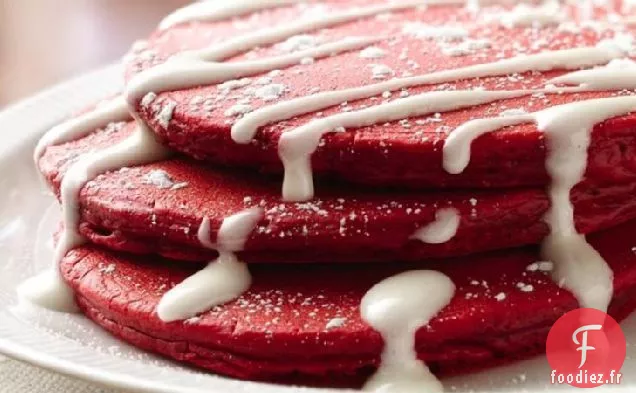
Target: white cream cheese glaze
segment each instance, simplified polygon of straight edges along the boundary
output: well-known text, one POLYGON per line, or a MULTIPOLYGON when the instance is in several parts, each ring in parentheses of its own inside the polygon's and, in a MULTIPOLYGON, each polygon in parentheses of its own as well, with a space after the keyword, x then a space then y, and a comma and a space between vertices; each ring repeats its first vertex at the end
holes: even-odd
POLYGON ((112 100, 106 101, 102 103, 92 110, 52 128, 40 139, 35 149, 34 156, 36 163, 43 155, 47 147, 64 143, 79 139, 85 136, 96 129, 107 126, 110 123, 129 120, 131 118, 129 109, 124 99, 120 96, 112 100))
POLYGON ((451 240, 456 234, 460 224, 461 218, 458 210, 453 208, 446 208, 437 210, 435 220, 424 227, 416 231, 411 238, 416 239, 428 244, 442 244, 451 240))
MULTIPOLYGON (((166 158, 170 153, 165 147, 157 142, 153 134, 141 121, 133 135, 121 143, 96 153, 85 155, 70 167, 64 176, 60 189, 64 228, 56 245, 53 263, 51 270, 26 281, 17 289, 20 297, 38 305, 58 311, 71 311, 75 309, 72 292, 63 281, 58 271, 59 264, 63 257, 71 250, 83 244, 85 240, 79 233, 79 223, 80 217, 79 202, 80 190, 87 182, 100 174, 127 166, 140 165, 146 163, 160 160, 166 158)), ((91 118, 85 117, 83 127, 94 125, 91 118)), ((113 111, 113 118, 121 119, 119 111, 113 111)), ((75 130, 82 130, 82 125, 76 126, 75 130)))
POLYGON ((176 25, 184 23, 188 23, 197 21, 202 22, 211 22, 222 21, 236 17, 253 13, 260 10, 270 9, 292 5, 304 2, 303 0, 261 0, 257 1, 251 0, 234 0, 230 2, 206 1, 199 1, 179 9, 174 12, 162 20, 159 26, 159 30, 165 30, 176 25))
POLYGON ((361 302, 361 315, 363 320, 382 335, 385 345, 382 355, 382 361, 377 371, 365 384, 364 390, 375 392, 392 393, 440 393, 444 391, 441 382, 433 375, 425 364, 417 358, 415 347, 415 335, 418 329, 428 324, 430 320, 449 304, 455 293, 455 286, 448 276, 436 271, 419 270, 408 271, 386 279, 377 284, 368 291, 361 302))
POLYGON ((302 52, 302 57, 298 52, 269 59, 245 63, 234 63, 218 64, 218 62, 259 46, 277 43, 293 36, 387 12, 411 8, 427 4, 423 0, 398 2, 351 9, 270 28, 266 28, 247 33, 201 50, 181 53, 167 62, 142 73, 130 81, 127 90, 127 99, 130 104, 134 104, 148 92, 160 92, 174 89, 190 87, 197 84, 218 83, 243 76, 269 71, 294 64, 307 57, 323 57, 335 52, 358 49, 368 46, 375 39, 346 39, 340 43, 328 44, 302 52))
POLYGON ((403 78, 396 78, 385 82, 367 85, 357 88, 320 93, 270 105, 249 114, 235 123, 232 129, 232 137, 236 143, 249 143, 254 137, 259 127, 278 121, 313 112, 337 105, 345 101, 349 102, 379 95, 386 91, 394 91, 410 87, 444 83, 457 81, 465 79, 507 75, 532 71, 546 71, 560 69, 576 69, 608 64, 612 60, 625 57, 626 53, 618 47, 604 46, 547 51, 531 55, 523 55, 488 63, 473 65, 462 68, 435 72, 427 74, 403 78))
POLYGON ((552 233, 544 240, 542 248, 544 259, 554 262, 554 280, 572 292, 577 298, 581 306, 595 308, 605 311, 611 299, 613 291, 613 274, 603 259, 585 240, 584 236, 578 234, 574 225, 574 214, 570 196, 571 189, 583 179, 587 163, 587 151, 594 126, 608 119, 636 111, 636 96, 624 96, 581 101, 549 108, 542 111, 524 115, 485 119, 475 119, 454 130, 446 141, 444 148, 444 166, 449 173, 461 173, 470 161, 470 145, 478 136, 501 129, 506 126, 529 123, 534 123, 546 136, 548 150, 546 168, 552 180, 547 190, 551 203, 551 208, 544 219, 550 227, 552 233))
MULTIPOLYGON (((321 110, 340 103, 374 96, 386 91, 392 91, 406 87, 448 82, 471 78, 505 75, 533 70, 543 71, 555 69, 574 69, 587 66, 602 65, 626 55, 620 48, 608 44, 595 47, 561 50, 511 58, 499 61, 407 78, 395 79, 387 82, 351 89, 322 93, 275 104, 250 113, 236 122, 232 129, 232 137, 238 143, 250 143, 260 126, 321 110)), ((279 153, 285 169, 282 191, 283 199, 290 201, 305 201, 311 199, 314 194, 311 158, 324 134, 349 128, 355 128, 437 112, 445 112, 476 105, 535 93, 537 90, 515 91, 480 91, 470 90, 433 92, 398 100, 357 111, 340 114, 312 121, 307 124, 283 133, 279 142, 279 153)), ((546 89, 545 92, 562 92, 566 89, 555 90, 546 89)), ((588 90, 598 90, 598 85, 591 85, 588 90)), ((583 86, 578 91, 583 91, 587 87, 583 86)))
POLYGON ((177 285, 163 296, 157 308, 157 312, 160 319, 165 322, 171 322, 191 318, 216 306, 220 305, 237 298, 250 287, 252 279, 247 265, 239 261, 234 253, 242 250, 250 234, 256 226, 263 215, 262 209, 252 208, 226 218, 218 231, 216 244, 210 243, 210 222, 208 218, 204 219, 198 232, 199 240, 205 247, 219 251, 219 256, 206 267, 177 285))
POLYGON ((279 141, 279 155, 284 166, 285 172, 282 190, 283 199, 289 201, 303 201, 310 200, 314 196, 313 177, 310 158, 318 146, 323 135, 327 133, 336 131, 343 132, 348 128, 355 128, 417 116, 449 111, 527 94, 523 91, 440 91, 427 93, 356 111, 343 113, 312 121, 302 126, 283 133, 279 141))
POLYGON ((129 82, 127 89, 127 99, 130 105, 134 105, 147 94, 192 87, 201 85, 222 83, 231 80, 264 73, 298 64, 305 58, 321 58, 347 51, 363 48, 372 43, 377 42, 377 38, 359 37, 350 37, 337 42, 320 45, 314 48, 269 58, 243 62, 213 62, 191 57, 186 54, 171 58, 167 62, 152 68, 140 74, 129 82))
MULTIPOLYGON (((79 193, 84 184, 99 174, 122 167, 147 163, 163 159, 169 154, 168 150, 156 141, 153 134, 135 112, 136 101, 150 93, 156 94, 167 89, 190 86, 198 78, 203 79, 198 83, 220 83, 240 76, 242 72, 260 72, 286 65, 291 65, 302 59, 301 55, 325 56, 345 50, 360 49, 373 43, 376 39, 362 38, 351 38, 310 49, 306 53, 300 52, 251 63, 221 64, 215 62, 264 44, 274 43, 294 35, 394 10, 406 9, 421 5, 423 1, 406 1, 398 4, 385 4, 348 10, 279 27, 268 28, 248 33, 200 51, 183 53, 171 61, 142 73, 131 81, 126 95, 54 128, 42 138, 35 151, 35 160, 39 159, 48 146, 79 138, 104 125, 133 117, 137 123, 137 129, 130 138, 118 145, 95 154, 83 156, 68 169, 61 186, 61 198, 65 229, 57 246, 52 270, 24 283, 18 291, 22 298, 55 310, 66 311, 73 309, 72 291, 63 282, 57 269, 60 260, 67 252, 83 243, 85 239, 78 233, 79 209, 79 193), (124 103, 128 103, 129 115, 125 114, 124 103), (205 72, 213 72, 213 77, 205 72)), ((227 19, 277 5, 272 2, 261 3, 254 1, 208 13, 207 18, 227 19)), ((186 22, 188 18, 181 12, 178 23, 186 22)))

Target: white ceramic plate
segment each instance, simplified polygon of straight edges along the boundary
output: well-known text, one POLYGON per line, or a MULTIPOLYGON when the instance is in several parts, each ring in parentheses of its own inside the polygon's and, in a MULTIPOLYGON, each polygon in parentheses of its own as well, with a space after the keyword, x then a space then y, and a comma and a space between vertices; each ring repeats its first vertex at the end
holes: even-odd
MULTIPOLYGON (((84 76, 53 88, 0 113, 0 230, 0 352, 14 358, 70 375, 123 389, 148 392, 223 392, 294 393, 335 391, 270 385, 231 380, 186 368, 135 349, 112 338, 81 316, 58 314, 17 303, 15 286, 24 279, 45 268, 51 259, 52 249, 51 234, 59 218, 59 212, 50 195, 45 191, 32 164, 32 150, 38 137, 55 123, 92 102, 116 93, 121 87, 119 67, 113 66, 84 76)), ((556 387, 549 384, 550 370, 544 357, 477 374, 446 380, 445 384, 449 392, 535 392, 575 390, 564 386, 556 387)), ((636 388, 636 348, 628 344, 628 357, 623 369, 624 379, 620 387, 605 387, 601 389, 628 393, 636 388)), ((636 316, 623 324, 629 343, 636 343, 636 316)))

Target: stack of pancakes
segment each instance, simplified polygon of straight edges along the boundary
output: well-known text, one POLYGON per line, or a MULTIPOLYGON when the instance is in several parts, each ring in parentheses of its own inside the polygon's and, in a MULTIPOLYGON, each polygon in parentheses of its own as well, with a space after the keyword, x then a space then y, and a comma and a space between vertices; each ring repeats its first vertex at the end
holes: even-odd
MULTIPOLYGON (((459 374, 543 353, 548 330, 561 315, 580 306, 599 308, 622 320, 636 307, 636 153, 636 116, 627 109, 617 112, 614 103, 629 105, 636 88, 636 43, 627 5, 621 3, 583 9, 586 5, 546 4, 533 6, 441 4, 423 6, 414 1, 393 7, 385 1, 324 1, 202 2, 174 13, 148 40, 136 44, 126 58, 127 101, 137 121, 120 115, 91 123, 85 120, 119 98, 112 98, 74 119, 93 127, 47 145, 37 157, 38 168, 63 203, 65 176, 88 157, 95 157, 144 130, 170 151, 159 160, 121 161, 81 181, 77 203, 64 203, 64 209, 78 209, 77 232, 86 242, 61 257, 59 268, 82 312, 114 335, 141 348, 224 375, 246 379, 356 385, 380 366, 386 338, 361 315, 361 301, 373 286, 404 272, 437 271, 451 279, 455 289, 449 304, 434 311, 435 317, 419 324, 415 338, 416 355, 437 375, 459 374), (195 284, 178 293, 184 280, 227 259, 245 267, 243 285, 206 300, 195 284), (453 146, 475 121, 504 118, 502 126, 470 137, 468 162, 463 165, 453 146), (218 236, 227 220, 247 217, 249 225, 218 236), (217 79, 196 71, 198 63, 222 67, 217 79), (559 248, 563 253, 549 251, 552 243, 576 237, 576 246, 559 248), (319 20, 358 12, 356 17, 320 25, 319 20), (560 172, 576 163, 582 165, 580 176, 560 172), (590 107, 603 114, 587 128, 590 107), (207 52, 207 60, 192 60, 187 54, 207 52), (588 262, 583 244, 599 253, 588 262), (559 195, 572 202, 572 218, 559 195), (352 94, 363 86, 372 89, 372 94, 352 94), (567 233, 563 223, 571 222, 575 232, 567 233), (478 65, 492 66, 482 73, 478 65)), ((208 282, 223 287, 222 275, 208 282)), ((427 296, 425 287, 412 296, 427 296)))

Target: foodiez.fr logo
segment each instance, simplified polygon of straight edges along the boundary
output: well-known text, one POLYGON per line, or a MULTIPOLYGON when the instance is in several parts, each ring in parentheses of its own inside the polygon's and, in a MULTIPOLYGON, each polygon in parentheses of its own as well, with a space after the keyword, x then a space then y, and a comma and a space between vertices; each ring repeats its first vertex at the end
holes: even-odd
POLYGON ((622 330, 617 322, 610 316, 605 313, 595 309, 577 309, 566 314, 560 318, 550 330, 547 341, 546 350, 548 361, 553 370, 551 374, 551 384, 568 384, 575 387, 586 388, 597 387, 606 384, 620 384, 622 377, 620 371, 626 356, 626 341, 622 330))

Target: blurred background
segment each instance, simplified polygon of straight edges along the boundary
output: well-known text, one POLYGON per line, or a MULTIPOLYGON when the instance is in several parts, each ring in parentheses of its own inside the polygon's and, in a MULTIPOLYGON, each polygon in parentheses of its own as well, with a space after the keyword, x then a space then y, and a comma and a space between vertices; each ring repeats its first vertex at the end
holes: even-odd
POLYGON ((132 42, 149 34, 163 17, 171 11, 190 2, 189 0, 0 0, 0 107, 28 96, 48 86, 81 73, 118 60, 128 49, 132 42))

